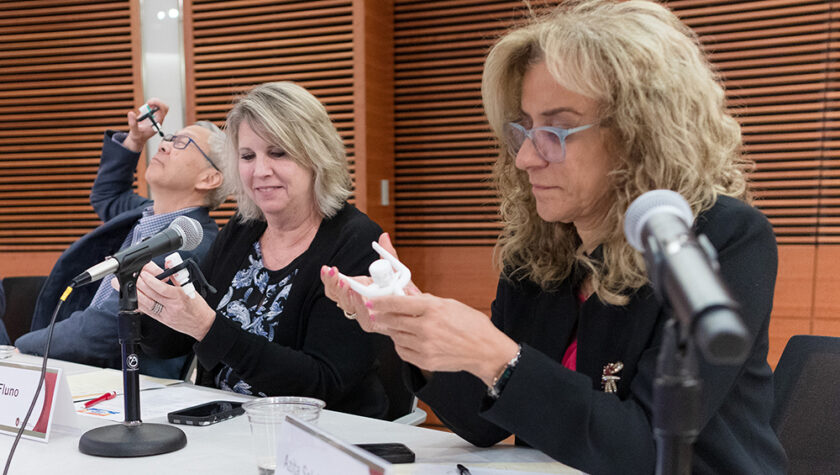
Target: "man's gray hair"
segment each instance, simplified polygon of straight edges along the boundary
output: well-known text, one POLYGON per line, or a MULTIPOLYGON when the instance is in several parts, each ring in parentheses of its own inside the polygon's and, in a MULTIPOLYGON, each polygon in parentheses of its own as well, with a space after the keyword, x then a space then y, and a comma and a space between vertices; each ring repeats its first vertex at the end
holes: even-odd
POLYGON ((210 121, 201 120, 194 124, 206 129, 211 132, 208 138, 208 147, 204 151, 211 160, 222 173, 223 181, 221 185, 215 189, 211 190, 207 195, 206 205, 209 209, 213 210, 219 207, 226 199, 230 194, 230 180, 228 180, 223 161, 224 159, 226 135, 216 124, 210 121))

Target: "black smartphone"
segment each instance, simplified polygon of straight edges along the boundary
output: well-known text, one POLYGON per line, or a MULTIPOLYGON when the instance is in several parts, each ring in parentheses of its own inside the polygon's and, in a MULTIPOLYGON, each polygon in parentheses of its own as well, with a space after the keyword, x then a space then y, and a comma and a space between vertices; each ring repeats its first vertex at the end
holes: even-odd
POLYGON ((415 453, 405 445, 401 443, 373 443, 371 444, 357 444, 356 446, 382 458, 389 462, 396 464, 403 463, 413 463, 415 460, 415 453))
POLYGON ((179 424, 201 426, 213 424, 245 413, 241 402, 227 401, 214 401, 171 412, 167 415, 170 423, 179 424))

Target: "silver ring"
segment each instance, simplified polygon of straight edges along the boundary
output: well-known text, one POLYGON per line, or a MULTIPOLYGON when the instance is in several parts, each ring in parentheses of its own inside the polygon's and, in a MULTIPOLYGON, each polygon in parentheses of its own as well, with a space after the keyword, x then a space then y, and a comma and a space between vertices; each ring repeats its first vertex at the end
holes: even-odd
POLYGON ((346 318, 351 320, 355 320, 357 316, 357 313, 353 312, 355 313, 350 314, 343 309, 342 308, 343 313, 346 318))
POLYGON ((160 314, 164 307, 160 302, 156 301, 154 301, 154 305, 152 309, 152 313, 156 314, 160 314))

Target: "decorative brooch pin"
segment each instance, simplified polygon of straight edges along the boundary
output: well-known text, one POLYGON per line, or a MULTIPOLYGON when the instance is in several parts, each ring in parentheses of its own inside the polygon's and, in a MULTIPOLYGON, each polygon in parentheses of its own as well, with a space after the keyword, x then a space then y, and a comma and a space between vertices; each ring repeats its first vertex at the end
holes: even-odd
POLYGON ((602 382, 602 388, 605 393, 613 393, 617 392, 617 381, 621 379, 617 374, 623 369, 623 363, 619 361, 614 363, 609 363, 603 367, 601 380, 602 382))

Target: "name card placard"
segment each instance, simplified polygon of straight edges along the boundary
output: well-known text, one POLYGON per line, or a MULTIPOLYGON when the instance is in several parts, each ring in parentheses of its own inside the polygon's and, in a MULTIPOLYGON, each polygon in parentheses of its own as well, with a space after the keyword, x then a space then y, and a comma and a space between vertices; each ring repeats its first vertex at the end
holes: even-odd
POLYGON ((339 473, 347 475, 384 475, 391 464, 383 459, 337 438, 314 426, 288 415, 277 434, 277 463, 274 475, 325 475, 339 473))
MULTIPOLYGON (((47 368, 44 382, 22 437, 48 443, 50 433, 54 426, 60 426, 66 429, 76 428, 76 419, 68 386, 60 368, 47 368)), ((41 367, 11 362, 0 362, 0 433, 16 436, 29 408, 38 385, 41 367)))

